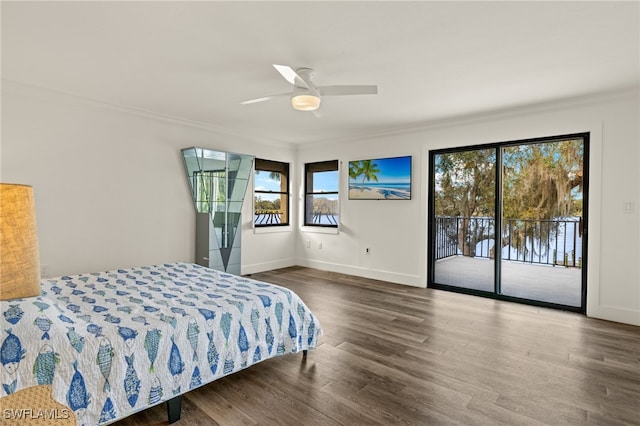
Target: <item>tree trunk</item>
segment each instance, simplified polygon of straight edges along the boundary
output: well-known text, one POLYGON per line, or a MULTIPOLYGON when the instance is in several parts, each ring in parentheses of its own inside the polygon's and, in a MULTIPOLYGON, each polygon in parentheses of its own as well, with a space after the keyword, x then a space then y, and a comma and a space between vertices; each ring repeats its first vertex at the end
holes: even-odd
POLYGON ((463 256, 475 256, 475 245, 472 240, 471 242, 469 225, 470 225, 470 217, 463 217, 461 225, 458 232, 458 245, 461 249, 463 256))

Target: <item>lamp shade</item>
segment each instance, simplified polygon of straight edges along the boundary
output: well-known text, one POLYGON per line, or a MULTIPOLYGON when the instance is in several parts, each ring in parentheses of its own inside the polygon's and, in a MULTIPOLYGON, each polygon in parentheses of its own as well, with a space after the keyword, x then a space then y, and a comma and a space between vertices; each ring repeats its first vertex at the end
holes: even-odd
POLYGON ((315 110, 319 107, 321 98, 312 94, 300 94, 292 97, 291 102, 294 109, 304 111, 311 111, 315 110))
POLYGON ((35 208, 33 190, 31 186, 12 184, 0 184, 0 300, 7 300, 41 295, 40 278, 40 267, 35 208))

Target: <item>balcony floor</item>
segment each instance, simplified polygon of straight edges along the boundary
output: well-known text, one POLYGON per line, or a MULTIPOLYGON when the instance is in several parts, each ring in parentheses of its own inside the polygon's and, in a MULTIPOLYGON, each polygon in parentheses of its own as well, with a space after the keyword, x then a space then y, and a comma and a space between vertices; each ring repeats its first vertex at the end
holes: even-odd
MULTIPOLYGON (((581 306, 581 269, 537 264, 528 264, 510 261, 502 261, 502 294, 510 296, 577 307, 581 306)), ((435 262, 435 283, 493 292, 494 288, 494 264, 492 259, 453 256, 435 262)))

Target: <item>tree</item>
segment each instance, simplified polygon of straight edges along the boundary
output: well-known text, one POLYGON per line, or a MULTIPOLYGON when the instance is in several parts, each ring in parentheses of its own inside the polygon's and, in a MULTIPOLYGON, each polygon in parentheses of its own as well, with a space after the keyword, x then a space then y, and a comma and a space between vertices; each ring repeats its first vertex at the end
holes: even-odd
POLYGON ((349 178, 355 181, 357 178, 361 173, 360 168, 359 169, 360 162, 358 161, 359 162, 352 161, 354 162, 349 162, 349 178))
POLYGON ((581 197, 583 178, 583 144, 581 140, 569 140, 558 142, 522 145, 504 148, 503 155, 504 172, 503 177, 503 217, 508 218, 516 218, 545 220, 574 215, 582 216, 582 202, 576 203, 581 197))
POLYGON ((319 198, 315 198, 313 201, 313 214, 329 215, 333 215, 337 213, 337 200, 333 200, 323 197, 319 198))
MULTIPOLYGON (((502 233, 502 246, 508 244, 507 232, 511 233, 511 244, 523 250, 527 240, 546 239, 555 232, 552 226, 527 226, 523 220, 552 220, 569 216, 582 216, 583 156, 585 147, 580 139, 502 147, 502 215, 505 227, 502 233)), ((465 151, 437 155, 435 169, 435 216, 461 217, 461 225, 456 236, 458 245, 464 255, 474 256, 475 244, 479 239, 494 238, 495 230, 472 226, 472 218, 487 217, 493 218, 495 209, 495 178, 496 150, 492 149, 465 151)))
POLYGON ((267 213, 276 213, 280 211, 280 200, 276 199, 273 201, 268 200, 264 200, 259 196, 254 196, 254 210, 256 214, 267 213))
MULTIPOLYGON (((268 214, 281 213, 281 202, 280 198, 277 198, 272 201, 270 200, 264 200, 259 196, 255 196, 254 208, 256 215, 260 212, 264 214, 268 214)), ((270 180, 280 182, 281 186, 286 190, 286 179, 282 180, 282 173, 273 171, 268 171, 270 180)), ((266 173, 267 171, 261 170, 256 170, 256 174, 266 173)))
MULTIPOLYGON (((522 250, 527 250, 527 242, 548 240, 554 236, 556 229, 551 221, 572 216, 582 217, 583 161, 584 145, 581 139, 546 143, 530 144, 503 148, 503 216, 505 220, 503 236, 511 236, 511 244, 522 250)), ((535 244, 530 244, 531 249, 535 251, 535 244)), ((507 244, 503 237, 503 247, 507 244)))
POLYGON ((365 181, 370 181, 372 180, 376 182, 378 181, 377 173, 380 173, 380 170, 378 169, 378 165, 371 160, 364 160, 356 162, 350 162, 349 171, 349 175, 351 179, 355 180, 362 175, 361 190, 363 192, 365 181))
POLYGON ((490 149, 482 150, 464 151, 438 155, 436 159, 436 197, 435 210, 437 216, 461 217, 461 223, 457 235, 449 237, 457 239, 457 243, 464 256, 475 256, 475 241, 487 237, 492 230, 471 226, 472 218, 478 216, 493 217, 495 198, 494 190, 495 184, 495 149, 490 149))

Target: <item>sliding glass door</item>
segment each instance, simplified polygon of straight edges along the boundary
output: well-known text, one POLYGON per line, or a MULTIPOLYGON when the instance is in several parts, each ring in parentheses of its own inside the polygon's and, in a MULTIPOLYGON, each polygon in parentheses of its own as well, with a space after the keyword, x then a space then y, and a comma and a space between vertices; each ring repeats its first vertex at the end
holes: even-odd
POLYGON ((437 230, 433 247, 435 282, 446 285, 492 292, 494 288, 495 278, 495 268, 490 259, 490 252, 495 243, 495 196, 496 174, 496 149, 473 149, 439 154, 434 156, 434 171, 432 175, 435 180, 434 218, 432 222, 437 230))
POLYGON ((586 299, 586 234, 587 165, 588 133, 447 150, 433 151, 430 155, 430 174, 431 180, 429 214, 430 232, 429 287, 440 288, 584 312, 586 299))

